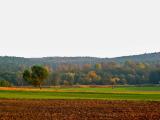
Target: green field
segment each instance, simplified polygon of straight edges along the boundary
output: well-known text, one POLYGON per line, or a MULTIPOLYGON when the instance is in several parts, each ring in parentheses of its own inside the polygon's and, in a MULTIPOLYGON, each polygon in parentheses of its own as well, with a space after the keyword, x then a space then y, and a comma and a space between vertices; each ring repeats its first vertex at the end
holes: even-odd
POLYGON ((115 93, 120 92, 130 92, 128 93, 133 92, 148 93, 146 92, 155 93, 160 93, 160 86, 150 87, 136 87, 132 86, 128 87, 130 86, 125 87, 121 86, 122 87, 116 87, 113 89, 110 87, 105 87, 99 88, 101 87, 96 87, 92 88, 94 87, 77 88, 57 88, 59 89, 51 88, 47 90, 54 90, 68 92, 93 92, 108 93, 112 93, 117 92, 115 93))
POLYGON ((160 87, 156 86, 158 87, 117 87, 113 89, 111 88, 89 88, 91 87, 83 88, 45 88, 41 90, 32 88, 28 89, 24 88, 25 89, 15 90, 10 90, 12 89, 6 90, 0 90, 0 98, 11 99, 96 99, 115 100, 137 100, 160 101, 160 87))

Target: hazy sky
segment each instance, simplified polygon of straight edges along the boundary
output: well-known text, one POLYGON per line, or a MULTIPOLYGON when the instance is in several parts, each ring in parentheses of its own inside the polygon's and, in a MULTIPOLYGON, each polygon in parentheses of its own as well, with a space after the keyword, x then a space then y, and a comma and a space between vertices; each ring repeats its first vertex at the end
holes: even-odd
POLYGON ((37 57, 46 56, 86 56, 109 57, 119 56, 124 55, 135 54, 160 51, 160 0, 0 0, 0 56, 8 55, 9 56, 37 57))

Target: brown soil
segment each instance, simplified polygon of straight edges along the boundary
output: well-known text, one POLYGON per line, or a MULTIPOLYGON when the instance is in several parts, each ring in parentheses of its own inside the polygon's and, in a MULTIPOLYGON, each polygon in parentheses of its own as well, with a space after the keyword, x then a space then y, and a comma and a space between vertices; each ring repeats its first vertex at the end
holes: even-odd
POLYGON ((0 102, 0 120, 160 120, 160 102, 144 102, 124 101, 114 101, 92 100, 6 100, 1 99, 0 102))

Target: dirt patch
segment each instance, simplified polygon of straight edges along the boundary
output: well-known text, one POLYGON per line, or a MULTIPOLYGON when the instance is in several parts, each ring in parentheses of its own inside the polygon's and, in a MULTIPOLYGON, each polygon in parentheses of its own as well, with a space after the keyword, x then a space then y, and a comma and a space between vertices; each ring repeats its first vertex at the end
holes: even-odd
POLYGON ((0 120, 160 120, 160 102, 145 102, 123 101, 116 101, 94 100, 2 100, 4 99, 0 100, 0 120))

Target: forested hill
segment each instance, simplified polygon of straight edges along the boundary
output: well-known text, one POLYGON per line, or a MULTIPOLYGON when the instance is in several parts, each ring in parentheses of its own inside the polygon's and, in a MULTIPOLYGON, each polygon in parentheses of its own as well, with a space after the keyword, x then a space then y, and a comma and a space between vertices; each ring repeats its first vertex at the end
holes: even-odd
POLYGON ((110 59, 110 60, 118 62, 133 61, 140 62, 144 62, 155 63, 160 62, 160 52, 155 52, 157 53, 151 53, 138 55, 128 56, 118 57, 110 59))
POLYGON ((131 56, 120 57, 114 58, 107 58, 85 57, 54 57, 34 58, 12 57, 7 56, 1 57, 0 58, 0 86, 1 86, 7 81, 12 84, 15 85, 22 85, 26 82, 23 81, 22 74, 24 70, 29 68, 34 65, 43 65, 50 71, 51 71, 48 81, 47 85, 57 85, 62 84, 60 85, 68 84, 72 85, 73 84, 96 84, 101 85, 110 84, 113 78, 117 79, 115 80, 120 80, 118 84, 152 84, 152 83, 156 84, 160 82, 160 53, 152 53, 150 54, 146 54, 131 56))
POLYGON ((24 66, 26 69, 26 67, 34 65, 48 65, 52 67, 53 68, 54 68, 61 64, 76 64, 80 65, 89 64, 93 64, 105 62, 111 61, 109 59, 105 58, 88 57, 52 57, 36 58, 28 58, 18 57, 4 56, 2 57, 1 55, 0 60, 0 73, 1 71, 6 72, 16 72, 20 70, 20 69, 24 69, 24 66))
POLYGON ((12 66, 19 65, 24 65, 28 66, 36 64, 47 64, 53 66, 53 67, 63 63, 70 64, 77 64, 81 65, 86 64, 92 64, 106 62, 112 62, 110 61, 119 62, 117 63, 122 62, 129 61, 144 62, 155 63, 160 62, 160 52, 157 53, 143 54, 140 55, 128 56, 113 58, 105 58, 87 57, 53 57, 35 58, 30 58, 16 57, 12 57, 6 56, 0 57, 0 67, 5 66, 5 67, 7 66, 14 65, 12 66))
POLYGON ((109 62, 110 60, 111 59, 104 58, 88 57, 51 57, 35 58, 30 58, 16 57, 4 56, 2 57, 1 55, 0 60, 0 65, 24 65, 28 66, 36 64, 38 65, 39 64, 45 65, 48 64, 46 65, 56 66, 60 64, 77 64, 81 65, 86 64, 92 64, 105 62, 109 62))

